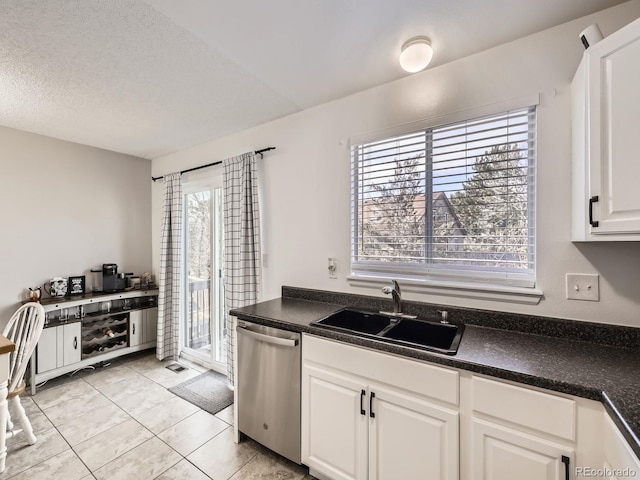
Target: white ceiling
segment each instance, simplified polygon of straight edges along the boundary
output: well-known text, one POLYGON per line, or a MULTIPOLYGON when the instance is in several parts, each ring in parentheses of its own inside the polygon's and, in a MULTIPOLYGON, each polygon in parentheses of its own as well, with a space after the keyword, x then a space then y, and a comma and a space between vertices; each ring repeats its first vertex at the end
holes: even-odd
POLYGON ((431 68, 623 2, 616 0, 235 0, 0 0, 0 125, 152 159, 408 75, 398 65, 397 58, 402 42, 414 35, 429 35, 435 52, 431 68))

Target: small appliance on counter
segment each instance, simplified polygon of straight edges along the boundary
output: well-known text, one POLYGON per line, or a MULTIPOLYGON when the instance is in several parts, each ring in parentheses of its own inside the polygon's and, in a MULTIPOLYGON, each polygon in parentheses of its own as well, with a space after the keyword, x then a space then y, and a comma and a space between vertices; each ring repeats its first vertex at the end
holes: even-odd
POLYGON ((104 292, 113 293, 123 291, 126 287, 126 279, 123 273, 118 273, 118 268, 117 264, 103 264, 102 269, 102 289, 104 292))

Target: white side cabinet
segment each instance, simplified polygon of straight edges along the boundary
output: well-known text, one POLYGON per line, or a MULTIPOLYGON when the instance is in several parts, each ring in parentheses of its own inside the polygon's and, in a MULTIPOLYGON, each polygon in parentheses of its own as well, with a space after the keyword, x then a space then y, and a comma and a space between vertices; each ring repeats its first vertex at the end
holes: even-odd
POLYGON ((572 141, 573 173, 572 240, 577 241, 610 241, 631 240, 640 241, 640 197, 637 193, 640 174, 637 146, 640 115, 640 23, 638 19, 597 43, 584 52, 584 56, 572 83, 572 141))
POLYGON ((455 371, 318 338, 304 334, 302 346, 302 459, 312 472, 336 480, 359 479, 402 480, 453 480, 458 478, 458 375, 455 371))
POLYGON ((157 307, 156 307, 139 310, 134 310, 129 312, 129 346, 131 347, 154 342, 156 341, 157 327, 157 307))
POLYGON ((123 355, 153 347, 156 341, 157 323, 157 290, 137 290, 110 294, 89 294, 73 297, 43 299, 42 303, 48 318, 52 325, 44 329, 36 347, 36 351, 30 360, 30 376, 31 394, 35 396, 37 384, 70 372, 123 355), (63 310, 69 317, 71 323, 60 323, 63 310))
POLYGON ((37 355, 37 369, 38 373, 42 373, 51 370, 80 362, 81 358, 81 322, 73 323, 44 329, 38 342, 37 355))

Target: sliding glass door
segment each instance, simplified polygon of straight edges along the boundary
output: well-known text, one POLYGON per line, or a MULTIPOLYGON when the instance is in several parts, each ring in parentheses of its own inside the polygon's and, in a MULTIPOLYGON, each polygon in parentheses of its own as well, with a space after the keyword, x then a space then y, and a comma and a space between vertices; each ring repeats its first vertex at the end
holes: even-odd
POLYGON ((223 245, 223 197, 221 184, 193 184, 187 183, 184 187, 185 228, 184 243, 184 312, 182 325, 183 343, 182 354, 187 358, 214 369, 224 371, 226 359, 224 320, 224 296, 222 276, 224 250, 223 245))

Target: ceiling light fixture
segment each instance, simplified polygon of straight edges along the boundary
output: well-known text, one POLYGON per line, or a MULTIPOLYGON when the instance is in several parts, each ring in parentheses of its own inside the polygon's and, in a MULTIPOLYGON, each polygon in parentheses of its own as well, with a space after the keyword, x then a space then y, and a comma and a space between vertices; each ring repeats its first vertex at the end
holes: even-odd
POLYGON ((429 37, 423 36, 417 36, 411 38, 404 43, 401 49, 399 60, 401 67, 406 71, 412 73, 418 72, 427 67, 431 60, 433 55, 433 51, 429 37))

